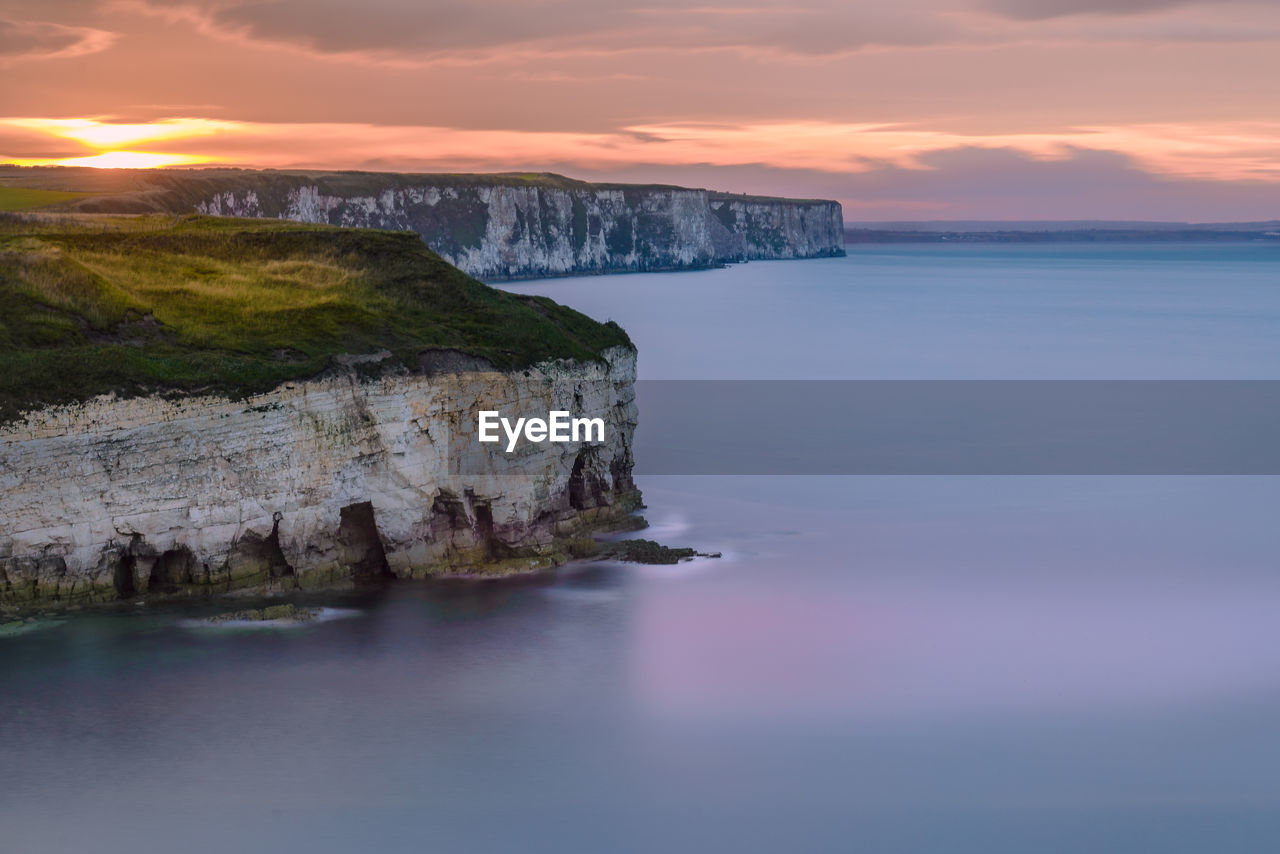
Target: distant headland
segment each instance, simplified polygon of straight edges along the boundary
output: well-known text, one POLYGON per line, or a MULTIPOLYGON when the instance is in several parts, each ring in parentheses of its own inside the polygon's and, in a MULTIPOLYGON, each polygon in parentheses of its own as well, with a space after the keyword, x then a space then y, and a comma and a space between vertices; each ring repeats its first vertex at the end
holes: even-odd
POLYGON ((835 201, 763 197, 661 185, 587 183, 551 173, 433 174, 208 169, 122 170, 55 167, 29 168, 0 165, 0 191, 47 194, 40 201, 61 210, 84 213, 171 213, 282 219, 308 223, 417 232, 436 253, 469 274, 490 281, 550 276, 699 269, 758 259, 796 259, 844 255, 842 207, 835 201))

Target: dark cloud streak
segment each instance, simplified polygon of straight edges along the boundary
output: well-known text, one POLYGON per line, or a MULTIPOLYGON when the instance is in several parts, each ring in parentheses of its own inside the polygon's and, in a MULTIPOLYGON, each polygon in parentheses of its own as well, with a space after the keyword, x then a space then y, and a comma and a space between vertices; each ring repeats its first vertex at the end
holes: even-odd
POLYGON ((1207 5, 1211 0, 1143 0, 992 0, 989 6, 992 10, 1011 18, 1022 20, 1043 20, 1080 14, 1131 15, 1167 10, 1192 5, 1207 5))
POLYGON ((821 57, 875 45, 922 45, 949 41, 959 32, 943 18, 926 14, 928 0, 905 0, 893 7, 823 0, 788 5, 762 0, 710 3, 691 8, 677 0, 652 0, 642 5, 620 0, 547 0, 538 4, 514 0, 493 0, 482 5, 458 0, 380 0, 355 4, 341 0, 142 0, 154 11, 191 16, 215 33, 262 44, 287 45, 320 54, 407 58, 527 49, 616 51, 631 48, 750 48, 821 57))
POLYGON ((320 56, 350 57, 412 64, 447 59, 498 61, 520 54, 610 53, 632 49, 704 50, 729 49, 813 59, 842 55, 872 47, 917 47, 947 45, 992 45, 1055 37, 1134 39, 1134 19, 1152 27, 1146 39, 1161 41, 1160 16, 1191 15, 1191 20, 1178 22, 1181 40, 1220 41, 1223 28, 1257 24, 1260 16, 1240 13, 1239 9, 1267 10, 1265 0, 893 0, 793 0, 709 0, 691 7, 679 0, 544 0, 487 0, 483 4, 459 0, 185 0, 133 0, 140 8, 196 21, 206 32, 247 44, 288 47, 320 56), (1075 18, 1087 17, 1091 28, 1082 33, 1075 18), (1233 14, 1217 13, 1217 7, 1235 7, 1233 14))
POLYGON ((87 27, 69 26, 49 22, 0 19, 0 62, 11 62, 23 60, 50 59, 83 55, 104 50, 112 44, 116 38, 114 34, 106 31, 87 27))

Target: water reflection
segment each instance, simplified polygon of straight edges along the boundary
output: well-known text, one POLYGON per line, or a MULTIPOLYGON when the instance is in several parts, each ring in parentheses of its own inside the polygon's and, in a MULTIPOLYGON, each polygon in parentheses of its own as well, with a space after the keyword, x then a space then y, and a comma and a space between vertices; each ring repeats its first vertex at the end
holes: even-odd
POLYGON ((643 851, 732 840, 742 851, 823 850, 853 842, 886 851, 1069 850, 1103 840, 1177 845, 1251 827, 1247 840, 1278 839, 1275 714, 1280 713, 1280 585, 1272 569, 1276 542, 1269 515, 1280 494, 1273 478, 1078 478, 765 478, 649 478, 642 484, 651 506, 669 508, 694 547, 723 547, 733 558, 664 568, 599 563, 524 582, 412 584, 335 604, 359 614, 293 631, 207 633, 181 628, 190 612, 158 609, 90 617, 0 642, 0 753, 22 783, 3 789, 0 816, 18 851, 131 850, 192 833, 196 852, 299 844, 316 851, 345 851, 354 843, 408 851, 432 839, 442 847, 591 847, 643 851), (122 804, 147 806, 142 819, 121 816, 122 804))

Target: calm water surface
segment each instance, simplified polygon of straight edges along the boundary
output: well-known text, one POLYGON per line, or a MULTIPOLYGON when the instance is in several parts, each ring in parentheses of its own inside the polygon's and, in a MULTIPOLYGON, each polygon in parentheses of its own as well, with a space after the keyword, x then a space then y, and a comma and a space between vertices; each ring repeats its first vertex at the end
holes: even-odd
MULTIPOLYGON (((342 618, 303 629, 236 631, 191 628, 182 620, 217 609, 127 608, 0 640, 0 851, 466 851, 1271 852, 1280 849, 1280 668, 1279 479, 1188 477, 663 477, 642 479, 654 539, 724 552, 724 559, 663 567, 593 564, 517 584, 404 584, 375 597, 341 599, 342 618)), ((1280 248, 1178 246, 858 248, 845 260, 756 263, 707 273, 570 279, 519 284, 629 329, 646 378, 1280 378, 1280 248)))

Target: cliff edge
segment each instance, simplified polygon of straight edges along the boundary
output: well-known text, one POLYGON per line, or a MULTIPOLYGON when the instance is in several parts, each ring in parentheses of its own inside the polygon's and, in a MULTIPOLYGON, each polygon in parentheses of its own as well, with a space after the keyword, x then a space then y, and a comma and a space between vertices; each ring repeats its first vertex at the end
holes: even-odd
POLYGON ((620 522, 639 501, 631 480, 635 353, 624 332, 546 300, 496 292, 448 266, 412 236, 281 223, 188 218, 11 218, 0 219, 0 588, 0 603, 43 606, 129 598, 356 584, 392 577, 525 571, 563 563, 590 530, 620 522), (527 411, 571 410, 607 425, 599 441, 527 446, 512 454, 475 442, 475 411, 481 408, 527 411))

